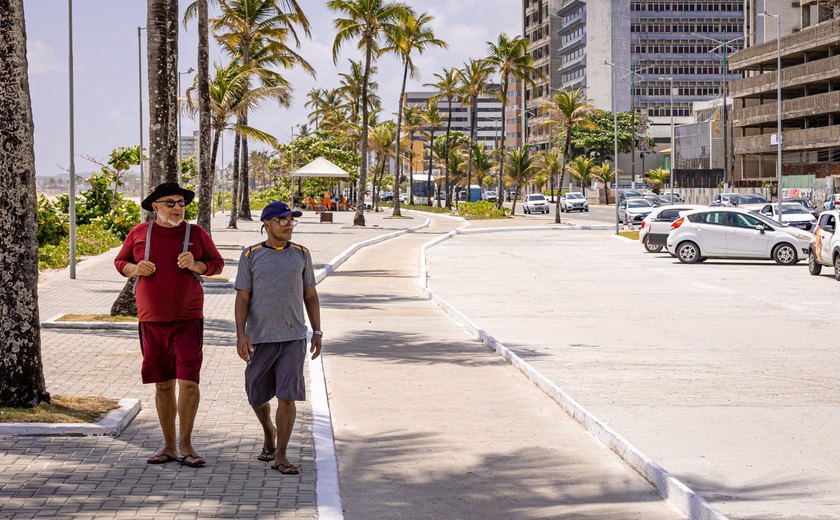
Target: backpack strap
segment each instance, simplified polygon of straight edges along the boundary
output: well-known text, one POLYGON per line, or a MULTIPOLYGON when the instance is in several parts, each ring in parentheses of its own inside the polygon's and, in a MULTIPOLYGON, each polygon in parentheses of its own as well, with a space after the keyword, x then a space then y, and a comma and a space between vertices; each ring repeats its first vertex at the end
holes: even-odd
MULTIPOLYGON (((191 224, 188 222, 186 222, 185 236, 183 244, 182 252, 188 252, 191 224)), ((190 271, 193 275, 199 282, 199 283, 203 285, 204 281, 202 277, 193 271, 190 271)))
MULTIPOLYGON (((150 244, 153 225, 153 221, 149 221, 147 228, 144 255, 144 260, 148 261, 150 253, 150 244)), ((140 277, 136 276, 133 283, 132 290, 133 293, 136 292, 136 287, 140 277)))

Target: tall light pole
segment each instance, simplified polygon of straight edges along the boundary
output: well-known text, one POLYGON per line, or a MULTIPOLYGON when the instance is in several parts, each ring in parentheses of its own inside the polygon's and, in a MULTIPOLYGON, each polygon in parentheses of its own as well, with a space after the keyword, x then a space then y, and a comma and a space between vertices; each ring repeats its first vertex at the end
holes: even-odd
POLYGON ((776 141, 777 145, 777 191, 778 221, 782 225, 782 157, 783 145, 782 122, 782 77, 781 54, 781 17, 777 14, 772 14, 765 11, 756 15, 764 17, 768 16, 776 18, 777 26, 777 127, 776 141))
POLYGON ((140 173, 140 200, 142 201, 145 197, 143 149, 144 148, 143 133, 143 93, 142 70, 142 53, 141 32, 146 28, 137 26, 138 53, 138 80, 139 94, 138 98, 139 102, 139 128, 140 146, 139 151, 140 173))
POLYGON ((659 80, 666 80, 670 82, 670 127, 671 149, 670 180, 670 187, 671 203, 674 204, 674 174, 676 157, 675 148, 675 137, 674 114, 674 94, 673 77, 660 77, 659 80))
MULTIPOLYGON (((178 184, 180 185, 182 181, 182 140, 180 107, 179 103, 177 115, 178 127, 178 167, 177 176, 178 184)), ((191 66, 186 72, 178 72, 178 93, 177 98, 180 98, 181 94, 181 75, 186 74, 190 74, 194 72, 194 70, 191 66)))
MULTIPOLYGON (((614 148, 613 163, 615 188, 615 215, 616 235, 620 232, 619 226, 618 209, 619 204, 618 200, 619 184, 618 163, 617 165, 618 155, 617 120, 616 97, 616 80, 615 75, 616 63, 606 62, 603 62, 611 67, 612 99, 611 106, 613 114, 614 134, 614 148)), ((607 195, 609 190, 607 186, 607 195)))
POLYGON ((69 66, 68 70, 69 86, 69 177, 69 184, 70 198, 69 205, 70 219, 69 254, 70 258, 69 271, 70 279, 76 279, 76 194, 75 179, 74 140, 74 72, 73 43, 72 0, 68 0, 68 31, 69 66))

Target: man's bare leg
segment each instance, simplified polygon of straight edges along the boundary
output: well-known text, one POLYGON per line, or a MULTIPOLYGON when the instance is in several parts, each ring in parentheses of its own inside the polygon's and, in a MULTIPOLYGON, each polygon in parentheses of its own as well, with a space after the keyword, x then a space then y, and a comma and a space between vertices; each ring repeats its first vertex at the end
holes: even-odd
POLYGON ((287 454, 287 450, 290 439, 296 418, 296 406, 295 401, 283 400, 278 399, 278 408, 276 414, 277 436, 277 445, 278 449, 275 458, 274 467, 284 464, 288 464, 287 454))
POLYGON ((175 419, 177 411, 175 388, 175 380, 169 380, 162 382, 156 383, 155 402, 160 425, 162 430, 164 441, 163 449, 160 453, 169 455, 173 457, 178 457, 178 450, 175 442, 176 438, 175 419))
MULTIPOLYGON (((198 384, 192 381, 184 380, 179 379, 178 406, 179 428, 180 426, 179 441, 179 448, 181 453, 185 456, 196 453, 191 442, 191 438, 200 398, 200 392, 198 384)), ((193 459, 188 459, 188 461, 193 461, 193 459)))
POLYGON ((271 414, 270 401, 253 408, 256 415, 264 431, 264 436, 263 449, 270 453, 276 446, 275 436, 276 438, 277 431, 272 421, 271 414))

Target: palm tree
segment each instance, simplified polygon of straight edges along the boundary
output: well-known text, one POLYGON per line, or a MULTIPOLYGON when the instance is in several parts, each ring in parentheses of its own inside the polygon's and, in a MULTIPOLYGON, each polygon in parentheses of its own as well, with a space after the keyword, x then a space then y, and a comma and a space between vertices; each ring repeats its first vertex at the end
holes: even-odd
POLYGON ((348 107, 342 98, 338 89, 314 89, 308 95, 309 101, 304 105, 311 110, 308 117, 310 122, 314 122, 316 126, 316 130, 320 129, 329 131, 334 128, 347 119, 347 111, 348 107))
POLYGON ((555 191, 554 179, 561 173, 563 166, 563 159, 561 151, 557 147, 553 147, 548 150, 541 152, 539 156, 539 162, 541 166, 545 171, 549 179, 550 190, 553 196, 559 198, 559 194, 555 191))
MULTIPOLYGON (((423 121, 419 106, 406 106, 404 109, 404 128, 409 140, 408 160, 409 160, 408 172, 407 176, 409 180, 408 187, 408 191, 410 200, 410 204, 413 204, 413 192, 411 184, 412 180, 414 163, 414 150, 413 146, 415 133, 423 127, 423 121)), ((401 179, 398 178, 396 182, 399 183, 401 179)))
POLYGON ((585 183, 593 178, 593 169, 595 165, 594 159, 584 156, 577 156, 572 162, 568 164, 566 168, 571 178, 578 181, 580 183, 582 192, 585 197, 586 194, 585 183))
MULTIPOLYGON (((431 99, 423 107, 420 112, 420 116, 424 124, 426 130, 422 135, 428 139, 429 149, 429 155, 427 179, 427 187, 432 186, 432 145, 434 144, 436 131, 443 126, 443 119, 438 108, 437 100, 431 99)), ((429 194, 428 206, 432 206, 432 194, 429 194)))
MULTIPOLYGON (((486 91, 489 82, 489 78, 493 70, 491 64, 484 60, 480 60, 470 59, 469 62, 465 63, 464 68, 458 70, 458 74, 463 96, 470 106, 470 147, 475 143, 475 135, 477 119, 477 106, 479 96, 486 91)), ((467 201, 471 203, 471 193, 470 188, 472 168, 472 154, 470 154, 468 159, 467 174, 467 201)))
MULTIPOLYGON (((425 13, 416 16, 412 13, 406 13, 394 27, 394 32, 388 35, 389 44, 382 52, 392 52, 398 55, 404 64, 404 70, 400 94, 397 124, 397 134, 401 135, 404 102, 406 83, 409 71, 413 79, 419 78, 419 73, 412 60, 412 51, 422 54, 428 48, 434 46, 445 48, 446 43, 436 38, 430 26, 433 17, 425 13)), ((400 216, 399 181, 395 184, 393 216, 400 216)), ((401 140, 398 138, 396 155, 401 158, 401 140)), ((400 179, 400 171, 401 161, 397 160, 396 178, 400 179)))
MULTIPOLYGON (((452 117, 452 101, 461 95, 461 88, 456 68, 444 68, 443 74, 435 73, 434 76, 439 79, 437 82, 424 85, 433 87, 437 90, 436 99, 442 98, 446 98, 448 106, 446 135, 447 157, 450 144, 450 137, 452 117)), ((447 208, 451 207, 452 202, 451 197, 451 192, 449 166, 448 161, 445 166, 445 202, 447 208)))
MULTIPOLYGON (((365 73, 362 63, 351 59, 349 72, 340 73, 340 85, 337 90, 341 97, 350 108, 351 121, 356 122, 360 122, 361 103, 365 73)), ((367 95, 368 99, 368 110, 372 110, 382 104, 377 94, 379 84, 371 79, 378 73, 378 68, 373 64, 368 71, 367 95)))
MULTIPOLYGON (((300 48, 300 42, 295 27, 303 29, 306 35, 310 34, 309 21, 296 0, 218 0, 222 9, 220 16, 212 20, 212 27, 216 34, 217 39, 229 54, 235 58, 240 57, 244 66, 251 66, 253 62, 261 66, 253 70, 262 72, 260 79, 263 83, 271 86, 290 85, 276 73, 270 72, 267 66, 273 65, 291 68, 297 65, 309 72, 313 71, 312 67, 286 43, 291 39, 295 47, 300 48)), ((250 220, 248 156, 248 139, 244 135, 241 140, 241 185, 242 193, 240 209, 240 218, 250 220)), ((248 110, 240 116, 239 124, 248 126, 248 110)))
POLYGON ((508 176, 514 189, 514 195, 511 215, 515 214, 515 209, 518 193, 522 185, 528 182, 531 177, 537 172, 537 167, 533 158, 529 154, 526 145, 521 147, 512 149, 509 155, 508 161, 509 171, 508 176))
POLYGON ((352 41, 357 41, 359 47, 365 54, 365 65, 362 86, 361 106, 362 110, 361 167, 358 184, 356 211, 353 225, 364 226, 364 198, 368 171, 367 152, 368 130, 368 85, 372 63, 381 53, 380 41, 388 34, 394 32, 398 20, 409 14, 410 10, 405 4, 380 0, 328 0, 327 5, 330 9, 344 16, 333 20, 336 33, 332 51, 334 63, 336 63, 341 46, 352 41))
POLYGON ((645 178, 646 182, 650 183, 652 187, 652 191, 658 195, 661 187, 668 179, 670 176, 670 171, 664 169, 660 167, 648 171, 645 178))
POLYGON ((593 168, 593 176, 604 182, 605 200, 607 205, 610 205, 609 194, 609 184, 615 179, 616 171, 610 163, 605 162, 593 168))
POLYGON ((178 144, 177 126, 178 94, 178 78, 177 74, 178 52, 178 4, 167 0, 149 0, 147 4, 147 39, 149 107, 149 190, 161 182, 177 182, 178 160, 177 154, 178 144))
MULTIPOLYGON (((500 75, 500 95, 502 107, 501 111, 503 118, 506 111, 509 83, 511 76, 521 81, 527 86, 533 86, 534 82, 532 78, 537 75, 538 70, 534 65, 534 58, 528 54, 529 40, 521 36, 517 36, 511 39, 506 33, 501 33, 496 43, 487 42, 489 54, 487 60, 500 75)), ((499 154, 499 165, 497 194, 502 194, 502 182, 505 160, 505 141, 506 133, 502 130, 499 154)), ((503 197, 497 196, 497 207, 501 208, 503 197)))
POLYGON ((27 48, 23 0, 4 1, 0 14, 0 71, 0 105, 4 110, 3 131, 3 149, 0 155, 0 231, 4 237, 15 237, 0 241, 0 271, 3 275, 4 290, 0 294, 0 407, 31 407, 51 400, 46 388, 43 372, 37 290, 38 284, 38 244, 37 235, 34 136, 26 53, 27 48))
POLYGON ((475 175, 476 184, 483 185, 485 176, 486 176, 499 164, 492 159, 493 151, 486 148, 485 144, 481 143, 475 143, 472 147, 472 153, 473 167, 475 175))
MULTIPOLYGON (((586 99, 582 88, 572 90, 564 89, 556 93, 551 100, 542 99, 537 101, 536 106, 543 114, 537 121, 536 127, 549 127, 560 126, 564 137, 563 154, 563 164, 560 170, 560 176, 559 189, 562 190, 566 167, 568 163, 571 150, 571 138, 574 128, 580 128, 590 130, 595 129, 597 125, 588 118, 593 109, 591 100, 586 99)), ((555 223, 561 223, 559 207, 559 196, 555 202, 555 223)))
POLYGON ((379 195, 381 192, 381 183, 384 178, 387 159, 392 153, 394 149, 396 140, 396 133, 393 121, 386 121, 372 127, 370 133, 370 141, 369 146, 377 155, 377 163, 374 169, 372 186, 373 188, 372 198, 375 212, 379 210, 379 195))

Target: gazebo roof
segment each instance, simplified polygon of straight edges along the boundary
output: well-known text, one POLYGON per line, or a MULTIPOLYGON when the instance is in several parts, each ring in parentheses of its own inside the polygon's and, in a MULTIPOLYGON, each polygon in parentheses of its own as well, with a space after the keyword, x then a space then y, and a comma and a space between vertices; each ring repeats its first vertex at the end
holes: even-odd
POLYGON ((350 174, 332 162, 322 157, 319 157, 308 164, 294 171, 292 175, 296 177, 325 178, 349 178, 350 174))

